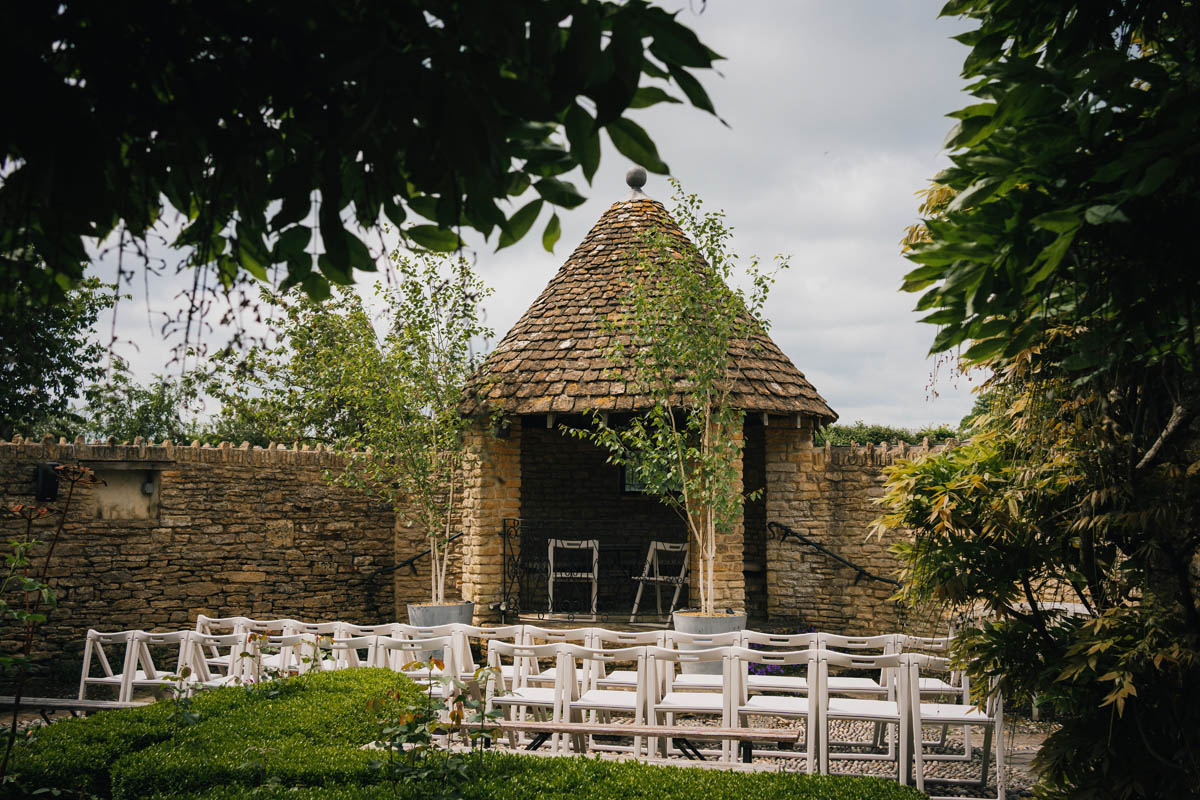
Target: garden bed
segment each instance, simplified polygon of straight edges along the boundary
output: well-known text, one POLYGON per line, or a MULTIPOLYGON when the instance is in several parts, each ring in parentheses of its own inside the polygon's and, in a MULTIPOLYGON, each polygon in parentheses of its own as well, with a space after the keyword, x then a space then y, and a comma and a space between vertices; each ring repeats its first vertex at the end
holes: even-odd
MULTIPOLYGON (((368 702, 394 691, 415 699, 418 690, 402 676, 384 670, 358 669, 300 677, 252 688, 231 688, 202 693, 187 707, 168 701, 141 708, 107 712, 84 719, 68 719, 39 729, 15 750, 13 772, 26 792, 44 788, 108 798, 186 798, 224 800, 245 797, 308 799, 425 798, 442 794, 436 778, 391 785, 372 764, 381 754, 361 747, 379 737, 381 722, 378 709, 368 709, 368 702)), ((774 773, 748 774, 574 758, 543 758, 490 752, 467 758, 459 789, 464 798, 574 797, 601 800, 624 798, 751 800, 755 798, 911 800, 921 795, 887 780, 774 773)))

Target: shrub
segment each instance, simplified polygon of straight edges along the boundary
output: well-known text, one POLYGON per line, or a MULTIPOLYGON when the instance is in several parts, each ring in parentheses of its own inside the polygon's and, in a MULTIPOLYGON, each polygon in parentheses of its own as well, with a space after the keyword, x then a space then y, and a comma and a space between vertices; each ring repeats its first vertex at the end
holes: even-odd
MULTIPOLYGON (((245 797, 285 800, 425 800, 441 792, 436 777, 392 784, 370 763, 379 759, 379 751, 360 749, 380 734, 381 723, 367 702, 394 690, 415 699, 419 690, 403 676, 384 670, 359 669, 305 676, 253 689, 228 688, 199 694, 191 707, 201 715, 199 723, 176 728, 170 702, 54 723, 15 749, 14 772, 25 789, 50 788, 81 796, 206 800, 233 800, 245 797)), ((635 798, 679 800, 788 798, 792 800, 917 800, 919 793, 886 780, 777 773, 744 774, 582 758, 543 758, 501 753, 468 755, 465 778, 458 788, 466 800, 526 800, 531 797, 587 797, 596 800, 635 798)))
MULTIPOLYGON (((461 788, 464 800, 527 800, 531 798, 587 798, 591 800, 625 800, 635 798, 650 800, 772 800, 783 797, 793 800, 915 800, 923 796, 914 789, 880 778, 858 778, 771 772, 745 773, 611 761, 589 758, 543 758, 511 754, 490 753, 470 757, 469 777, 461 788)), ((396 791, 388 784, 297 790, 282 786, 264 787, 247 794, 244 788, 227 786, 190 796, 187 800, 233 800, 246 796, 264 800, 418 800, 428 797, 434 787, 416 782, 399 785, 396 791)))

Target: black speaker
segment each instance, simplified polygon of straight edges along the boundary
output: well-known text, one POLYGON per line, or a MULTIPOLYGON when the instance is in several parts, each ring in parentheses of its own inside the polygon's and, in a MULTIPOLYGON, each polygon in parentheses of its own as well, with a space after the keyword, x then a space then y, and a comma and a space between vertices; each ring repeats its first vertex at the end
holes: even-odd
POLYGON ((35 483, 35 497, 38 502, 51 502, 58 499, 59 478, 55 468, 60 465, 56 462, 43 462, 37 464, 35 483))

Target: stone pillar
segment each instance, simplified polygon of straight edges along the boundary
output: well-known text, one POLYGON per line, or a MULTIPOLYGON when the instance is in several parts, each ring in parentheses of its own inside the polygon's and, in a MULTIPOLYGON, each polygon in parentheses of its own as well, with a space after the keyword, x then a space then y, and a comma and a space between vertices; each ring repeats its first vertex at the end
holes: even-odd
MULTIPOLYGON (((744 524, 740 516, 729 533, 718 533, 716 540, 716 557, 714 565, 714 606, 719 612, 731 607, 736 612, 745 612, 744 541, 744 524)), ((693 536, 690 562, 689 601, 692 606, 699 607, 700 596, 701 564, 696 541, 693 536)), ((728 434, 738 443, 738 453, 736 467, 736 489, 743 492, 741 447, 743 443, 743 433, 740 427, 728 434)))
MULTIPOLYGON (((780 425, 768 426, 765 431, 766 520, 778 522, 804 534, 810 533, 814 521, 813 505, 819 494, 818 484, 815 480, 811 420, 803 416, 800 427, 780 425)), ((781 545, 777 536, 768 536, 766 562, 769 618, 785 618, 805 615, 808 609, 799 608, 813 595, 803 553, 792 543, 781 545)))
POLYGON ((519 518, 521 495, 521 418, 513 418, 504 438, 498 437, 483 423, 472 427, 466 435, 469 455, 465 469, 463 502, 462 599, 475 601, 475 623, 498 620, 500 614, 488 607, 502 600, 503 560, 501 532, 505 518, 519 518))

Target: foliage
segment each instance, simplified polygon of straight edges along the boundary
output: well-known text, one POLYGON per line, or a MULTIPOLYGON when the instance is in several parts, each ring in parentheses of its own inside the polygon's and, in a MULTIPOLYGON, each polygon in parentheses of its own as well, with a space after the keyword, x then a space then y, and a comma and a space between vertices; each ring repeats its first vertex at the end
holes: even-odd
MULTIPOLYGON (((103 798, 182 797, 231 798, 425 798, 438 791, 439 776, 393 784, 371 765, 380 751, 362 750, 392 718, 368 708, 368 700, 399 690, 402 703, 420 703, 419 690, 400 674, 362 668, 290 678, 281 697, 268 698, 233 687, 199 693, 193 704, 202 719, 173 738, 170 703, 64 720, 38 730, 36 737, 17 746, 15 766, 25 786, 81 790, 103 798)), ((742 797, 755 800, 785 796, 799 800, 916 800, 918 792, 889 780, 782 773, 743 773, 678 768, 580 758, 544 758, 490 753, 466 756, 461 795, 470 799, 587 796, 605 800, 638 796, 673 800, 742 797)))
POLYGON ((389 370, 370 316, 359 296, 353 291, 340 291, 322 304, 297 294, 284 295, 264 294, 263 299, 269 310, 267 324, 279 341, 256 344, 240 354, 229 346, 212 359, 213 374, 205 390, 221 403, 222 410, 212 426, 221 433, 240 432, 253 444, 299 441, 336 446, 360 437, 364 419, 385 417, 391 399, 386 392, 389 370))
POLYGON ((118 441, 131 441, 140 436, 150 440, 162 441, 168 439, 177 441, 189 439, 197 429, 194 421, 187 418, 197 402, 200 378, 192 371, 178 377, 155 375, 149 385, 144 386, 133 379, 126 361, 114 355, 110 375, 105 383, 92 384, 86 391, 87 403, 83 411, 86 433, 97 438, 113 437, 118 441))
POLYGON ((342 292, 324 304, 297 296, 267 298, 280 314, 271 323, 280 338, 277 344, 251 347, 240 360, 230 349, 216 360, 217 372, 209 389, 225 406, 216 428, 259 430, 259 440, 320 442, 345 452, 346 468, 335 476, 341 483, 382 498, 413 516, 408 522, 422 525, 431 541, 431 600, 444 603, 448 561, 446 549, 461 492, 458 485, 467 456, 463 434, 468 421, 459 412, 467 380, 477 364, 472 342, 492 335, 480 322, 479 304, 490 294, 464 259, 425 255, 410 259, 395 250, 389 286, 376 286, 386 328, 381 337, 361 299, 354 292, 342 292))
POLYGON ((914 429, 866 423, 858 419, 853 425, 829 425, 814 432, 814 443, 818 446, 823 446, 826 442, 838 446, 844 446, 853 443, 861 444, 886 442, 891 443, 905 442, 909 444, 921 444, 926 438, 932 443, 943 442, 950 438, 959 438, 961 435, 959 431, 947 424, 933 425, 918 429, 914 429))
MULTIPOLYGON (((520 0, 387 4, 236 4, 215 15, 207 4, 182 1, 161 4, 150 14, 71 4, 23 4, 8 17, 1 35, 6 93, 12 109, 55 108, 55 114, 10 114, 3 141, 0 217, 0 275, 26 278, 38 296, 61 301, 62 288, 80 280, 88 244, 114 233, 143 253, 147 237, 174 211, 183 228, 172 239, 190 264, 215 266, 215 285, 228 287, 242 272, 264 280, 275 266, 287 270, 282 289, 300 286, 315 299, 328 295, 328 284, 350 284, 354 270, 375 271, 375 261, 366 244, 346 227, 372 228, 386 215, 415 246, 444 251, 459 247, 458 227, 500 233, 501 246, 522 238, 545 203, 571 209, 584 201, 574 185, 557 177, 579 166, 589 182, 598 167, 602 129, 620 153, 654 171, 667 172, 649 135, 625 114, 631 109, 680 100, 663 90, 673 85, 696 107, 712 112, 712 104, 692 71, 708 69, 718 57, 671 14, 645 1, 565 0, 533 4, 520 0), (539 198, 511 213, 498 204, 533 187, 539 198), (46 260, 41 266, 19 256, 32 247, 46 260), (315 259, 307 250, 319 230, 323 253, 315 259), (304 223, 315 211, 317 231, 304 223)), ((559 219, 552 215, 544 239, 552 245, 559 219)))
POLYGON ((12 770, 23 786, 85 792, 103 797, 130 798, 201 791, 219 783, 245 791, 250 787, 270 782, 294 786, 373 782, 377 774, 368 766, 374 755, 359 748, 377 737, 382 719, 366 706, 370 699, 395 690, 411 702, 416 700, 420 691, 402 675, 384 670, 363 668, 329 673, 316 672, 275 682, 279 691, 271 695, 236 687, 201 692, 193 699, 191 709, 200 719, 193 724, 176 728, 173 703, 158 703, 142 708, 109 712, 84 719, 67 719, 37 730, 35 738, 17 743, 12 770))
POLYGON ((939 328, 932 351, 962 347, 965 364, 993 370, 969 446, 890 471, 884 526, 914 529, 915 540, 899 548, 908 565, 906 595, 988 607, 997 618, 969 626, 957 651, 983 687, 993 675, 1016 698, 1035 696, 1056 708, 1064 722, 1039 753, 1043 797, 1183 797, 1200 785, 1200 603, 1200 457, 1196 319, 1200 319, 1200 281, 1186 224, 1198 211, 1200 83, 1195 70, 1200 22, 1191 3, 1045 3, 963 0, 944 10, 977 19, 979 28, 958 38, 972 48, 963 69, 979 102, 952 115, 960 121, 949 138, 954 166, 936 178, 945 189, 926 208, 925 228, 910 237, 910 257, 918 266, 906 278, 905 289, 924 292, 918 305, 939 328), (1071 602, 1080 615, 1066 616, 1055 601, 1071 602))
POLYGON ((57 436, 73 435, 79 429, 80 421, 69 405, 90 382, 98 380, 103 372, 101 361, 106 351, 91 335, 100 312, 113 306, 116 298, 109 287, 94 279, 86 279, 68 293, 59 305, 48 308, 35 301, 34 291, 24 280, 9 284, 1 291, 0 312, 0 439, 9 440, 16 432, 35 438, 47 433, 57 436))
MULTIPOLYGON (((698 196, 685 194, 675 181, 673 213, 687 240, 663 230, 649 230, 624 267, 630 288, 624 317, 610 321, 609 358, 631 377, 637 394, 650 398, 652 409, 621 426, 610 426, 604 414, 593 412, 591 429, 572 429, 570 434, 590 440, 609 452, 608 462, 623 465, 647 491, 681 514, 701 559, 700 601, 703 614, 714 614, 713 575, 717 535, 728 533, 741 518, 744 501, 740 472, 741 434, 744 412, 732 404, 730 396, 738 365, 731 355, 732 343, 747 343, 751 351, 767 326, 760 313, 774 275, 759 271, 757 258, 747 268, 752 287, 749 293, 729 286, 739 259, 730 249, 732 231, 725 225, 723 212, 703 212, 698 196)), ((778 259, 778 268, 786 267, 786 259, 778 259)))
POLYGON ((503 716, 499 709, 486 711, 486 702, 477 688, 487 683, 491 670, 486 667, 477 669, 473 677, 474 689, 458 677, 445 673, 445 665, 439 658, 405 664, 404 670, 421 672, 433 676, 422 695, 414 700, 409 693, 391 692, 370 702, 368 707, 386 716, 380 742, 387 754, 387 761, 372 761, 372 768, 380 770, 392 784, 393 792, 398 792, 400 784, 418 782, 429 784, 434 798, 459 798, 468 774, 469 762, 466 754, 439 745, 433 737, 446 732, 447 726, 462 726, 472 750, 500 735, 493 723, 503 716))

